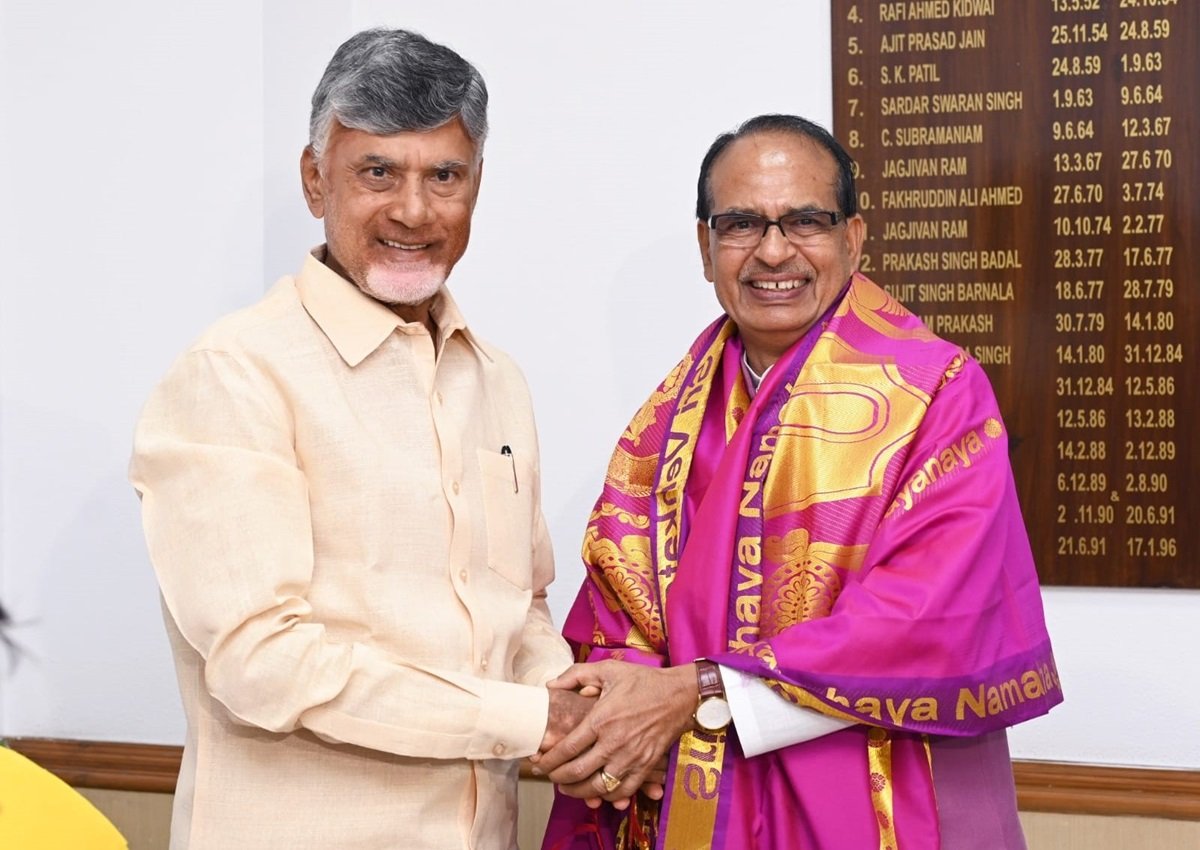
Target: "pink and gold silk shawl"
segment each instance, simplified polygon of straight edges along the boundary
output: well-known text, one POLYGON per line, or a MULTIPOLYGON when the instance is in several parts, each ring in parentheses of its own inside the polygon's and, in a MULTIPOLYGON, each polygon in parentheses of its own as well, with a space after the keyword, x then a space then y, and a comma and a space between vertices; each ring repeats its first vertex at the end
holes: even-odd
POLYGON ((860 724, 830 735, 752 758, 742 757, 735 733, 686 733, 673 752, 661 816, 642 798, 632 818, 606 807, 598 814, 560 796, 548 827, 546 847, 779 847, 899 850, 937 848, 939 839, 927 735, 977 736, 1044 713, 1062 699, 1032 559, 1015 494, 1003 425, 987 378, 958 348, 933 336, 911 313, 863 276, 855 275, 839 304, 785 354, 750 400, 740 377, 734 328, 724 317, 709 327, 637 414, 618 443, 583 542, 587 578, 563 631, 590 661, 611 658, 656 665, 689 662, 700 656, 763 678, 788 701, 860 724))

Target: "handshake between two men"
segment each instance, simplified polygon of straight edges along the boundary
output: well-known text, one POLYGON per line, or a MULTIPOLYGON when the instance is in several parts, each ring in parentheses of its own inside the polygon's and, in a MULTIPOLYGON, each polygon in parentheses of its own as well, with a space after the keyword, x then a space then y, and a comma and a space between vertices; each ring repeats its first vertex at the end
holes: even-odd
POLYGON ((596 663, 574 665, 548 684, 550 691, 549 720, 539 753, 531 757, 534 774, 547 776, 568 796, 584 799, 594 809, 606 800, 622 811, 639 790, 655 801, 663 797, 667 754, 683 733, 692 728, 699 695, 696 664, 659 668, 610 659, 596 663))

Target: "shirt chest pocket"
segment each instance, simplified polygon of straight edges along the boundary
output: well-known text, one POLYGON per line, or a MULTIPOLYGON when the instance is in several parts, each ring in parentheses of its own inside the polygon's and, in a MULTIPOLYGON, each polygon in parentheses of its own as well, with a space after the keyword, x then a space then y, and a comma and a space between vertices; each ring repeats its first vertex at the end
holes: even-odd
POLYGON ((522 590, 530 590, 532 582, 533 481, 531 467, 513 455, 478 449, 481 474, 486 526, 487 550, 487 564, 490 570, 522 590))

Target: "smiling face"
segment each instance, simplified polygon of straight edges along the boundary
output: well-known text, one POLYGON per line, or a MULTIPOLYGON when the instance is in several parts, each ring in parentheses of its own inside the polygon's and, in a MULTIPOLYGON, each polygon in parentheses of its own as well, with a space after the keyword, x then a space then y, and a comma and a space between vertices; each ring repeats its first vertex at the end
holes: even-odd
MULTIPOLYGON (((720 243, 706 222, 698 222, 698 238, 706 278, 714 284, 718 301, 737 326, 751 366, 760 373, 801 337, 830 306, 858 265, 865 228, 862 218, 856 215, 821 235, 793 243, 774 225, 756 246, 738 247, 720 243)), ((837 164, 832 155, 813 141, 791 132, 765 131, 736 139, 719 155, 712 167, 709 180, 712 213, 752 213, 774 220, 790 212, 810 210, 839 210, 836 193, 837 164)))
POLYGON ((371 296, 390 305, 408 319, 404 307, 428 305, 466 249, 482 171, 476 147, 458 119, 430 131, 376 135, 334 123, 319 161, 310 148, 304 150, 301 163, 303 188, 312 215, 323 219, 327 246, 326 264, 371 296))

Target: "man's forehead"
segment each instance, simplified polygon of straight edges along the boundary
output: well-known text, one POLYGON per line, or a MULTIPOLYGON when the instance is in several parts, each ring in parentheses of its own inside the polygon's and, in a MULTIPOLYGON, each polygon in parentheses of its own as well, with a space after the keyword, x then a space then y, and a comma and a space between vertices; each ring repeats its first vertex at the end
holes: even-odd
POLYGON ((402 131, 391 134, 379 134, 347 127, 336 122, 330 135, 331 146, 341 147, 347 155, 356 160, 402 164, 413 159, 426 163, 433 161, 468 162, 477 158, 475 144, 458 119, 428 131, 402 131))
POLYGON ((758 200, 793 203, 798 208, 816 203, 826 207, 836 199, 837 163, 833 156, 819 144, 806 137, 791 133, 765 132, 742 137, 731 143, 713 165, 710 180, 714 206, 745 206, 758 200))
POLYGON ((373 152, 372 148, 368 148, 348 161, 354 165, 375 165, 398 168, 415 165, 440 169, 470 165, 471 157, 452 156, 448 157, 433 157, 411 156, 402 153, 397 156, 373 152))
POLYGON ((745 136, 733 141, 717 159, 713 166, 714 174, 720 171, 752 172, 791 168, 803 171, 810 171, 831 179, 836 176, 837 164, 832 154, 817 142, 807 137, 794 133, 779 131, 768 131, 745 136))
POLYGON ((764 146, 759 155, 759 165, 766 168, 779 167, 786 165, 789 159, 788 153, 778 147, 768 146, 764 146))

